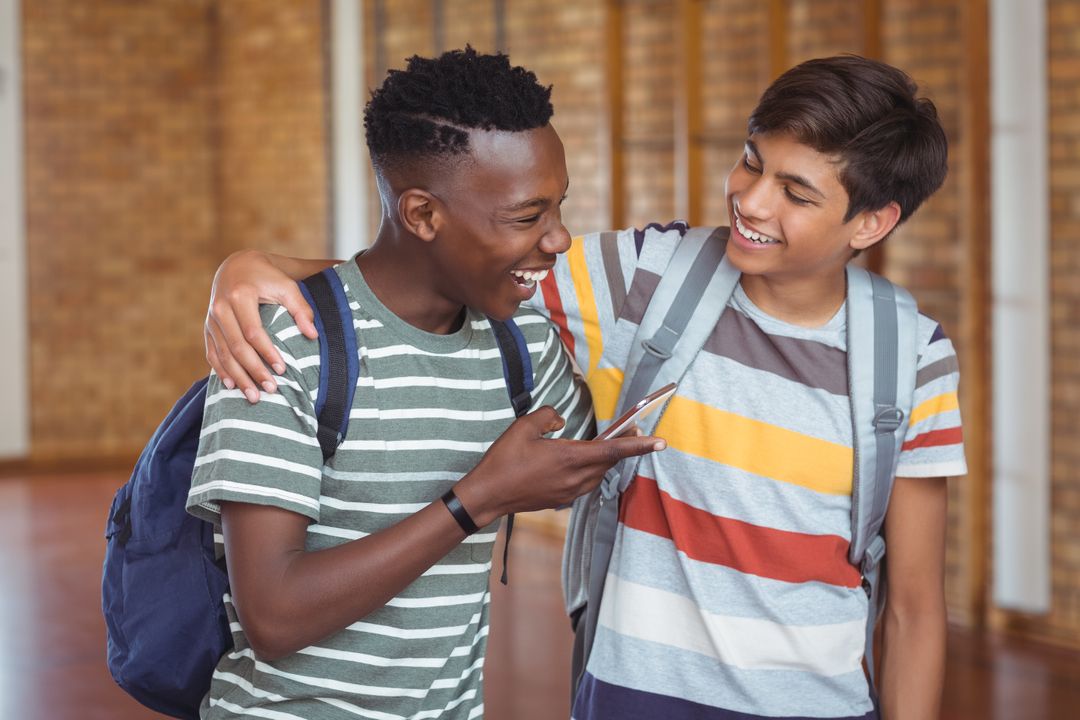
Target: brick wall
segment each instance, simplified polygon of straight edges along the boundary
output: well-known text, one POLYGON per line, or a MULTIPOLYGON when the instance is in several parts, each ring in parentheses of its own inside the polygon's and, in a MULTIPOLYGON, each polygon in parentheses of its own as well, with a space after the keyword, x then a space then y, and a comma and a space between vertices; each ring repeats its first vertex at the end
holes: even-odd
POLYGON ((703 35, 702 52, 704 65, 702 74, 703 130, 703 220, 707 223, 727 225, 728 221, 724 191, 724 180, 737 159, 741 156, 746 135, 746 121, 760 94, 771 78, 767 54, 762 52, 761 38, 768 35, 767 4, 753 0, 727 0, 722 3, 710 3, 704 6, 702 16, 703 35))
POLYGON ((212 271, 232 247, 255 245, 311 255, 326 253, 326 175, 319 0, 300 3, 210 2, 206 0, 158 0, 149 4, 112 0, 89 3, 37 0, 22 4, 31 377, 31 454, 35 460, 127 456, 139 449, 175 399, 204 368, 200 330, 212 271))
POLYGON ((846 52, 865 54, 863 31, 863 3, 846 0, 787 0, 787 59, 790 66, 808 59, 846 52))
MULTIPOLYGON (((957 39, 961 35, 959 2, 932 3, 921 0, 890 0, 883 9, 883 59, 906 70, 918 84, 922 93, 934 101, 949 140, 949 173, 943 186, 918 212, 887 241, 885 248, 887 274, 895 281, 910 289, 918 300, 921 310, 941 323, 946 333, 957 342, 957 352, 962 355, 970 351, 959 343, 958 315, 960 306, 959 277, 960 246, 959 241, 960 180, 963 171, 958 165, 963 154, 964 139, 960 128, 959 111, 963 46, 957 39)), ((962 537, 963 513, 969 510, 962 501, 961 486, 967 479, 950 480, 946 568, 946 596, 955 615, 962 618, 971 592, 966 561, 969 546, 973 539, 962 537)), ((976 387, 962 382, 960 393, 979 391, 976 387)))
POLYGON ((213 29, 216 40, 216 105, 219 230, 222 249, 257 247, 287 254, 313 253, 323 257, 328 253, 329 223, 327 104, 323 34, 322 3, 318 0, 281 3, 258 0, 232 0, 214 5, 217 12, 213 29))
POLYGON ((599 126, 603 102, 604 75, 603 68, 604 51, 602 28, 604 9, 602 0, 584 0, 580 2, 548 2, 544 0, 517 0, 507 3, 506 32, 507 50, 513 63, 527 67, 536 73, 541 83, 553 86, 552 99, 555 110, 552 123, 559 133, 565 148, 570 184, 568 198, 563 207, 563 219, 571 233, 578 234, 605 228, 606 218, 601 217, 601 171, 598 152, 599 126))
POLYGON ((623 71, 623 144, 626 220, 624 224, 639 227, 651 222, 667 222, 675 218, 675 148, 674 143, 676 84, 676 49, 672 41, 677 29, 675 2, 627 2, 623 11, 622 45, 623 71))
POLYGON ((25 75, 26 174, 33 456, 41 460, 129 453, 200 368, 200 323, 215 257, 214 157, 211 144, 212 49, 207 26, 208 3, 177 0, 135 4, 119 0, 85 3, 44 0, 23 4, 23 64, 25 75))

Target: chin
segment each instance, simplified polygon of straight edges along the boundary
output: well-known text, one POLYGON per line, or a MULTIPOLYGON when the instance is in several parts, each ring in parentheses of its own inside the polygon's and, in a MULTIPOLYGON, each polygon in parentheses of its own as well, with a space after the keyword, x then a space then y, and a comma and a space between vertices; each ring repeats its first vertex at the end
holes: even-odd
POLYGON ((482 295, 474 294, 470 297, 465 298, 465 305, 474 311, 492 319, 504 321, 512 317, 516 312, 519 306, 515 299, 499 293, 487 293, 482 295))
POLYGON ((728 255, 729 260, 733 266, 743 275, 748 276, 763 276, 777 271, 777 265, 765 258, 761 258, 749 253, 741 253, 737 251, 728 255))
POLYGON ((514 316, 520 306, 519 304, 508 306, 504 304, 498 305, 480 310, 484 315, 492 319, 500 321, 504 321, 508 320, 514 316))

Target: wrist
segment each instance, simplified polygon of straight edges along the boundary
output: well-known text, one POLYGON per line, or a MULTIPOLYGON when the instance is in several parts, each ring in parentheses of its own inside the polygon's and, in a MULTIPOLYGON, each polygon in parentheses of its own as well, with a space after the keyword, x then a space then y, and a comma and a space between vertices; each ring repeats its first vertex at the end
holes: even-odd
POLYGON ((489 507, 485 499, 486 494, 479 488, 475 482, 470 481, 471 476, 467 475, 455 484, 452 490, 463 508, 479 529, 492 523, 502 514, 496 509, 489 507))
POLYGON ((477 532, 480 529, 455 493, 453 487, 441 496, 441 500, 462 531, 468 536, 477 532))

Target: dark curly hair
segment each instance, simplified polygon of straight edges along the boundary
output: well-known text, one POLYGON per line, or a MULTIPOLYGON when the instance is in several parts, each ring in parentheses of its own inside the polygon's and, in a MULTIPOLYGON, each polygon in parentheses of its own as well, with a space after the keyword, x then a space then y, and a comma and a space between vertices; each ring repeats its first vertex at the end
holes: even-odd
POLYGON ((749 134, 791 133, 797 141, 839 159, 839 180, 850 197, 845 223, 863 210, 877 210, 896 200, 901 209, 900 223, 907 219, 943 183, 947 170, 947 139, 932 101, 918 95, 918 87, 906 73, 890 65, 854 55, 844 55, 807 61, 785 72, 767 88, 748 121, 749 134))
POLYGON ((469 147, 468 130, 524 131, 545 126, 554 112, 550 99, 551 86, 540 86, 534 73, 519 66, 512 66, 505 54, 480 54, 467 45, 464 50, 448 51, 436 58, 410 57, 405 70, 391 70, 380 88, 373 92, 364 112, 367 145, 376 168, 385 169, 417 159, 436 160, 466 153, 469 147))

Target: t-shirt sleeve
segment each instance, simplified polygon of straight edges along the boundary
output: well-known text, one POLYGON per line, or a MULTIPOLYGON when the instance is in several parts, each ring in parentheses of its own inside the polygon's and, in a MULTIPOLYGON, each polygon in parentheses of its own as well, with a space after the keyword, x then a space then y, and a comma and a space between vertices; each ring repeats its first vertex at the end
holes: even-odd
POLYGON ((612 416, 623 377, 623 367, 634 332, 679 239, 686 230, 685 223, 675 222, 668 225, 650 224, 643 228, 589 234, 573 239, 570 249, 559 257, 554 268, 529 304, 534 309, 549 317, 558 329, 558 335, 581 371, 592 392, 598 416, 607 420, 612 416))
POLYGON ((588 377, 599 362, 607 339, 613 330, 626 299, 638 259, 633 230, 598 232, 574 238, 568 251, 558 257, 556 264, 527 305, 549 317, 558 329, 560 339, 588 377))
POLYGON ((595 425, 590 394, 584 380, 576 370, 553 324, 545 321, 546 333, 538 357, 534 363, 534 387, 530 412, 545 405, 551 405, 565 421, 565 426, 551 436, 573 439, 586 439, 595 436, 595 425))
POLYGON ((284 376, 274 376, 279 388, 273 395, 263 392, 257 405, 250 405, 239 390, 227 390, 216 375, 210 377, 199 446, 186 508, 191 514, 216 524, 220 523, 220 501, 232 501, 274 506, 301 514, 317 522, 319 517, 322 475, 322 453, 316 436, 317 424, 314 408, 319 378, 319 344, 302 336, 287 312, 279 306, 262 306, 263 322, 287 367, 284 376))
POLYGON ((896 475, 900 477, 948 477, 966 474, 967 468, 964 453, 962 426, 958 398, 959 366, 954 347, 936 322, 920 316, 920 323, 927 325, 923 335, 927 338, 921 349, 917 370, 916 386, 908 430, 902 448, 896 475))

